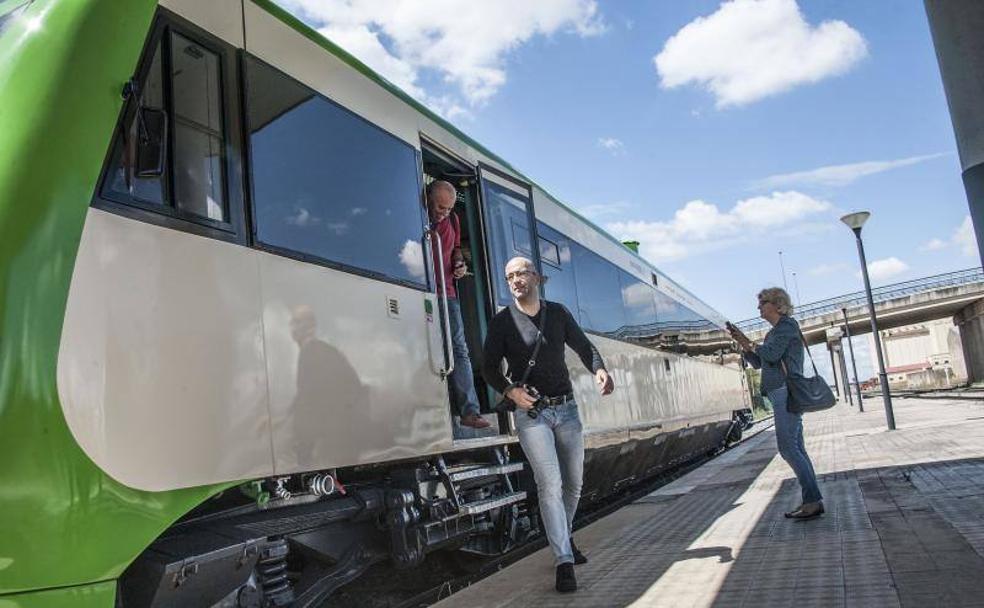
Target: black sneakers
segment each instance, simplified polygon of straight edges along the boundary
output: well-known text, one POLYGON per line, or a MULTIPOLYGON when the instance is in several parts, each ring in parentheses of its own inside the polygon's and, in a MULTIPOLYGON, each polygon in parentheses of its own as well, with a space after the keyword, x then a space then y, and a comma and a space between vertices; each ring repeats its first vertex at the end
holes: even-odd
POLYGON ((557 566, 556 571, 556 583, 555 587, 558 592, 565 593, 575 592, 577 589, 577 583, 573 565, 572 563, 564 563, 557 566))
POLYGON ((588 558, 578 549, 574 542, 573 537, 570 537, 570 543, 571 547, 575 565, 580 565, 584 564, 588 562, 588 558))

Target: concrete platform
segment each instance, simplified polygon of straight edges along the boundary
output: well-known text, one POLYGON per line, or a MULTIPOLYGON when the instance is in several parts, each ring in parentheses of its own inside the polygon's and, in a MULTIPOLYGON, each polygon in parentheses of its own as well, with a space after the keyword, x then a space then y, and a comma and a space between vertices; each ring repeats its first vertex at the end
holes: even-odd
POLYGON ((868 607, 984 606, 984 401, 901 399, 895 401, 896 431, 886 432, 880 400, 867 401, 864 415, 844 404, 824 413, 807 416, 807 446, 819 475, 828 514, 809 523, 787 520, 781 515, 799 503, 799 490, 791 471, 776 453, 774 432, 770 429, 653 494, 574 534, 591 562, 577 568, 580 590, 572 595, 555 593, 552 555, 545 549, 437 604, 441 607, 691 607, 853 606, 868 607))

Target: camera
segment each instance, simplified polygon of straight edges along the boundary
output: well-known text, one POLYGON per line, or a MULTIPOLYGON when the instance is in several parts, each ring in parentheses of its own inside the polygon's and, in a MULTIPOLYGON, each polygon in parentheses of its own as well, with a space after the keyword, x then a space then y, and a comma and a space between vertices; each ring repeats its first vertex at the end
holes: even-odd
POLYGON ((542 396, 536 388, 531 385, 524 384, 523 387, 530 396, 534 398, 534 402, 531 408, 526 410, 527 416, 533 419, 537 418, 540 410, 542 406, 541 402, 542 396))

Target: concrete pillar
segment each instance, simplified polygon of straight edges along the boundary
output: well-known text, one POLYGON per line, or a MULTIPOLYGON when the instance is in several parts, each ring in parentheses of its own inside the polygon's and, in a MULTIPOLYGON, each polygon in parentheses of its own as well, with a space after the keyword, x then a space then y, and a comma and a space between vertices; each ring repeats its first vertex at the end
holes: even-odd
POLYGON ((963 180, 980 253, 984 251, 984 34, 984 3, 980 0, 924 0, 960 156, 963 180))
POLYGON ((967 306, 954 316, 954 323, 958 326, 963 350, 963 356, 967 371, 968 381, 973 382, 984 382, 984 298, 967 306))

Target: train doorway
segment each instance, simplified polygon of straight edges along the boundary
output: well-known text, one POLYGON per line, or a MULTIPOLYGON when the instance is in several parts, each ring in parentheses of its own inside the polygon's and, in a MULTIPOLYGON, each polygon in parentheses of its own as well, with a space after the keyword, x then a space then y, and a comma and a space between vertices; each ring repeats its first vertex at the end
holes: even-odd
MULTIPOLYGON (((479 415, 490 424, 485 428, 461 425, 460 399, 453 391, 450 378, 448 384, 448 400, 451 416, 453 436, 456 441, 486 438, 508 433, 508 421, 494 412, 495 395, 481 377, 482 347, 488 321, 493 313, 486 253, 483 235, 477 174, 474 168, 433 144, 422 140, 422 171, 425 186, 436 180, 445 180, 455 186, 457 198, 453 211, 461 231, 461 250, 468 268, 467 274, 453 283, 460 308, 465 338, 472 370, 471 376, 479 406, 479 415)), ((450 361, 453 354, 446 353, 450 361)))

